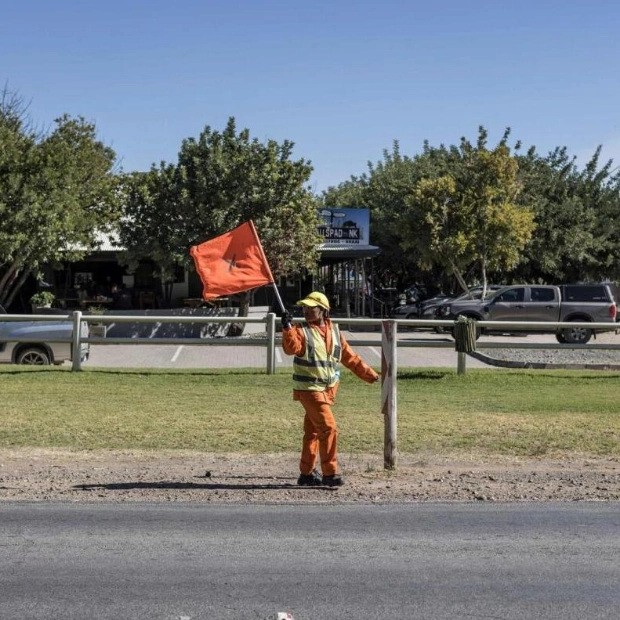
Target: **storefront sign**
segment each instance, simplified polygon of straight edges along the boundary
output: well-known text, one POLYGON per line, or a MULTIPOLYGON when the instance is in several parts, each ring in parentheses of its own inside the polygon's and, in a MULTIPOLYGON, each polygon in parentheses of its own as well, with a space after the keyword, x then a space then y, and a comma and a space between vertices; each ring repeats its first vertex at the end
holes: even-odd
POLYGON ((368 245, 369 241, 369 224, 370 216, 369 209, 363 208, 325 208, 319 210, 319 217, 322 223, 318 226, 318 232, 324 239, 324 244, 345 244, 368 245))

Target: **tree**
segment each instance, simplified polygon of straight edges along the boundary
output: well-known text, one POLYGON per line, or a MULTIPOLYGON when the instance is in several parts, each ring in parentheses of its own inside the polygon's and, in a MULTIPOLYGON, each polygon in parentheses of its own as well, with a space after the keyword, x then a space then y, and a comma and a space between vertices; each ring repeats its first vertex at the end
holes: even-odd
POLYGON ((569 155, 566 147, 558 147, 544 157, 537 154, 534 148, 519 157, 519 176, 523 189, 520 197, 529 203, 535 214, 536 231, 524 251, 524 258, 518 267, 517 273, 523 280, 555 283, 612 278, 619 276, 618 257, 620 238, 620 228, 617 223, 620 215, 620 177, 611 170, 612 160, 600 165, 600 147, 580 171, 575 158, 569 155))
POLYGON ((113 173, 115 153, 96 139, 95 126, 80 117, 74 119, 64 115, 54 121, 55 127, 52 132, 36 132, 28 123, 25 106, 21 97, 5 89, 0 95, 0 304, 9 307, 30 274, 40 278, 43 265, 79 259, 95 245, 95 233, 109 225, 116 211, 116 179, 113 173))
POLYGON ((416 181, 421 178, 419 162, 401 154, 399 143, 394 140, 391 151, 383 150, 383 160, 374 165, 368 163, 368 174, 365 179, 367 203, 371 210, 371 241, 383 250, 376 260, 377 278, 387 285, 393 285, 394 281, 399 289, 416 282, 421 278, 412 275, 417 271, 418 255, 416 250, 403 245, 398 223, 398 217, 402 210, 407 196, 416 181))
MULTIPOLYGON (((245 129, 237 133, 235 119, 231 117, 224 131, 218 132, 207 126, 197 138, 183 140, 176 165, 163 163, 144 174, 128 176, 126 206, 120 232, 121 241, 129 249, 126 256, 128 262, 148 257, 155 259, 161 271, 162 282, 166 282, 176 266, 189 266, 189 247, 223 233, 250 219, 254 221, 273 273, 277 277, 314 268, 318 260, 317 201, 306 186, 312 171, 309 161, 291 160, 294 144, 287 140, 280 144, 273 140, 262 143, 250 137, 249 130, 245 129)), ((247 311, 247 296, 241 302, 241 315, 247 311)))
MULTIPOLYGON (((415 281, 424 283, 429 293, 436 292, 449 291, 454 288, 454 273, 447 269, 444 261, 429 260, 424 244, 415 242, 411 243, 411 231, 406 224, 403 228, 404 214, 408 211, 413 196, 418 189, 425 193, 429 190, 428 182, 456 174, 455 167, 459 160, 457 147, 447 148, 443 145, 433 147, 425 140, 422 152, 411 158, 401 156, 395 149, 392 158, 385 158, 385 164, 376 168, 380 178, 373 180, 372 187, 392 187, 391 191, 386 194, 391 197, 388 203, 390 209, 383 208, 383 217, 376 219, 391 232, 392 243, 397 243, 402 253, 408 260, 404 262, 409 272, 416 272, 415 281)), ((440 193, 445 188, 439 187, 440 193)))
POLYGON ((367 172, 325 192, 322 197, 324 205, 365 206, 371 209, 371 242, 382 248, 382 254, 375 259, 375 268, 382 274, 394 273, 400 287, 412 280, 447 291, 452 287, 446 271, 457 273, 462 287, 476 272, 482 280, 493 277, 502 282, 519 281, 556 283, 620 278, 620 170, 612 161, 600 162, 600 147, 582 169, 578 168, 575 158, 569 156, 566 147, 557 148, 544 157, 537 154, 534 146, 522 154, 520 142, 515 143, 513 155, 508 147, 509 130, 494 149, 487 149, 487 132, 481 126, 477 143, 473 145, 463 138, 459 145, 432 147, 426 141, 421 153, 411 157, 401 154, 398 142, 394 142, 392 152, 384 151, 383 160, 374 165, 369 163, 367 172))
POLYGON ((405 210, 399 220, 405 246, 418 248, 422 265, 440 264, 452 270, 462 287, 468 289, 462 272, 474 263, 478 266, 483 287, 486 288, 488 271, 506 273, 517 265, 521 252, 531 237, 534 227, 532 210, 518 204, 519 185, 517 177, 518 165, 506 143, 509 135, 507 130, 502 140, 493 150, 487 150, 487 131, 481 126, 476 146, 463 138, 458 149, 443 150, 445 155, 446 173, 440 176, 422 179, 417 183, 407 201, 405 210))

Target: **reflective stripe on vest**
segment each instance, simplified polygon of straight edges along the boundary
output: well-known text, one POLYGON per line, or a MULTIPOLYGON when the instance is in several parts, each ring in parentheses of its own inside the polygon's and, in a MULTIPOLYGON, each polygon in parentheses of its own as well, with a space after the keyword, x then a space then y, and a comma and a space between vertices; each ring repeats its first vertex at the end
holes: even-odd
POLYGON ((335 385, 339 379, 338 363, 340 360, 342 351, 338 326, 333 324, 331 328, 332 342, 331 352, 327 351, 326 343, 319 330, 310 328, 307 323, 302 323, 301 327, 303 330, 306 342, 306 349, 303 356, 295 356, 293 360, 293 375, 294 389, 308 391, 323 391, 328 387, 335 385))

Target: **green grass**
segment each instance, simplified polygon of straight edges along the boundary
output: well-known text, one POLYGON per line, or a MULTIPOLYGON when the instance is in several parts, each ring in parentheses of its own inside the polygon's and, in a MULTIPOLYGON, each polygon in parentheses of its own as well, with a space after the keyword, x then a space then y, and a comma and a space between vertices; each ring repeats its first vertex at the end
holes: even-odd
MULTIPOLYGON (((0 448, 31 447, 79 450, 104 449, 186 450, 265 453, 297 450, 300 446, 303 415, 301 406, 292 400, 290 371, 269 376, 254 370, 194 371, 89 369, 77 374, 65 369, 7 367, 0 370, 0 448)), ((469 370, 461 376, 448 369, 417 369, 398 373, 398 444, 401 454, 424 452, 528 456, 581 454, 620 457, 620 377, 611 372, 506 370, 469 370)), ((340 453, 383 453, 383 417, 380 413, 380 386, 368 386, 345 370, 335 410, 340 429, 340 453)))

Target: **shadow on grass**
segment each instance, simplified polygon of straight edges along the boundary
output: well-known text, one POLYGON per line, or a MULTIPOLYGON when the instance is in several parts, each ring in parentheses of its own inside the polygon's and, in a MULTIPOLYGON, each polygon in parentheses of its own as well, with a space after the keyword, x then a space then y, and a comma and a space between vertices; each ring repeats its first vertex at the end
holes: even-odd
POLYGON ((397 380, 442 380, 447 376, 451 376, 455 374, 455 371, 449 370, 445 371, 437 370, 430 370, 426 371, 409 371, 397 372, 397 380))
MULTIPOLYGON (((217 369, 157 368, 133 368, 129 369, 88 367, 84 368, 78 373, 73 373, 70 367, 59 368, 51 366, 34 367, 30 366, 21 366, 16 368, 8 367, 0 369, 0 375, 29 374, 39 374, 46 373, 53 374, 64 373, 79 378, 86 375, 97 375, 142 376, 146 374, 153 375, 196 376, 247 375, 245 376, 260 375, 267 376, 264 369, 255 368, 217 369)), ((276 374, 285 374, 277 371, 276 374)))
MULTIPOLYGON (((618 372, 610 369, 590 369, 584 368, 541 370, 529 368, 510 370, 501 369, 501 374, 495 369, 475 369, 468 371, 464 378, 468 380, 472 378, 491 377, 491 381, 497 379, 502 381, 507 377, 530 377, 534 379, 552 379, 557 382, 572 382, 576 380, 588 382, 594 381, 617 382, 619 377, 618 372), (600 372, 609 372, 609 375, 601 375, 600 372), (494 376, 490 373, 498 373, 494 376)), ((455 369, 438 370, 404 371, 398 371, 396 380, 442 380, 448 378, 459 378, 455 369)))
POLYGON ((181 368, 177 369, 163 368, 126 369, 96 368, 83 369, 90 374, 106 374, 124 376, 129 376, 133 375, 140 376, 147 374, 154 375, 210 376, 227 375, 266 375, 266 371, 259 369, 229 369, 225 368, 219 369, 189 369, 181 368))

